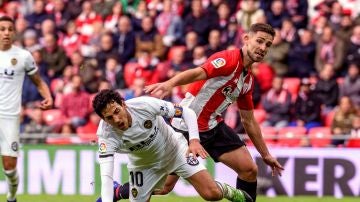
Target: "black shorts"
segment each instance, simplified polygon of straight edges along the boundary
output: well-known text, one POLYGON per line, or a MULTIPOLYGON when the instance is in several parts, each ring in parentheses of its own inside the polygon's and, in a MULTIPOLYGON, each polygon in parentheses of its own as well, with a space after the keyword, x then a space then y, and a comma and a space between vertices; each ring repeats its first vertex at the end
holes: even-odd
MULTIPOLYGON (((219 162, 218 158, 223 154, 227 152, 232 151, 245 145, 245 143, 233 129, 228 126, 223 122, 220 122, 216 127, 208 131, 203 132, 199 132, 200 137, 200 141, 202 145, 213 159, 215 162, 219 162)), ((187 139, 189 138, 188 133, 189 132, 180 131, 175 129, 175 130, 180 132, 184 134, 184 135, 187 139)))

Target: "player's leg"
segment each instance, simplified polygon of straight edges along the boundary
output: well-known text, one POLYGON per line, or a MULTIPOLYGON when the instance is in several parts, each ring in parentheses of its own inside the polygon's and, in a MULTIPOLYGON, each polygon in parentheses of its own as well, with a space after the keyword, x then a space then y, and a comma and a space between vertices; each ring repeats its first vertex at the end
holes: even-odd
POLYGON ((188 174, 195 173, 190 176, 186 178, 193 186, 195 188, 202 198, 208 201, 217 201, 225 198, 231 201, 238 202, 252 202, 251 197, 244 191, 235 188, 228 185, 224 183, 219 182, 215 182, 214 180, 207 170, 202 166, 185 164, 179 168, 177 172, 182 176, 187 176, 188 174))
POLYGON ((236 187, 247 192, 253 199, 255 202, 256 198, 257 183, 256 179, 257 175, 257 166, 253 160, 245 145, 244 141, 240 139, 236 132, 224 123, 222 121, 215 129, 211 134, 201 133, 201 138, 208 136, 213 135, 212 144, 205 147, 205 148, 214 160, 216 162, 222 162, 226 165, 232 169, 238 174, 237 179, 237 183, 236 187))
POLYGON ((16 168, 17 164, 17 159, 19 147, 19 118, 12 119, 8 119, 0 118, 0 145, 3 165, 5 177, 8 185, 8 189, 7 200, 11 202, 16 202, 16 194, 18 186, 19 180, 18 173, 16 168))
POLYGON ((172 174, 168 175, 165 182, 164 187, 159 189, 155 189, 153 192, 153 195, 165 195, 171 192, 175 186, 177 181, 178 181, 179 177, 179 176, 175 174, 172 174))

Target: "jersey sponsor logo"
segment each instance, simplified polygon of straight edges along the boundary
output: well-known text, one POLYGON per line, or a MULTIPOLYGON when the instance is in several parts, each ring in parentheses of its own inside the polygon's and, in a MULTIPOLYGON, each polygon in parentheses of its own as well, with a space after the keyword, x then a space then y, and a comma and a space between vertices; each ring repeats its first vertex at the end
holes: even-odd
POLYGON ((17 59, 16 58, 12 58, 11 61, 11 63, 14 67, 17 63, 17 59))
POLYGON ((231 86, 226 86, 226 87, 222 89, 222 92, 225 96, 226 97, 230 98, 233 102, 234 100, 235 102, 236 98, 233 94, 232 91, 233 93, 233 90, 231 86))
POLYGON ((17 150, 18 152, 18 143, 16 142, 12 142, 11 146, 12 150, 16 152, 17 150))
POLYGON ((148 129, 152 128, 152 121, 150 120, 146 120, 143 125, 144 125, 145 128, 148 129))
POLYGON ((213 60, 212 59, 211 63, 215 68, 219 68, 225 66, 226 62, 224 58, 217 58, 213 60))
POLYGON ((136 198, 138 194, 138 190, 136 188, 132 188, 131 191, 131 195, 132 193, 133 198, 136 198))
POLYGON ((190 155, 187 157, 187 163, 192 166, 195 166, 199 164, 199 162, 194 156, 190 155))
POLYGON ((101 153, 105 153, 107 149, 107 147, 105 143, 100 143, 99 148, 99 152, 101 153))
POLYGON ((155 126, 154 128, 154 132, 150 135, 148 139, 145 140, 140 142, 140 143, 130 147, 129 150, 131 151, 135 151, 140 150, 149 145, 154 141, 158 133, 159 129, 155 126))

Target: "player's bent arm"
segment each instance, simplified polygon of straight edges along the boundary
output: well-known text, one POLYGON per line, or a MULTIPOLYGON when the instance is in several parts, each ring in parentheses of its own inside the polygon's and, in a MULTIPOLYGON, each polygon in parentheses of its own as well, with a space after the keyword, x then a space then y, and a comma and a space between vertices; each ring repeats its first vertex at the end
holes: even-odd
POLYGON ((52 100, 52 98, 49 87, 48 86, 45 82, 40 76, 38 72, 35 73, 29 76, 30 80, 34 83, 42 97, 45 99, 53 101, 52 100))
POLYGON ((260 154, 263 158, 268 156, 270 154, 262 135, 261 130, 254 116, 253 111, 254 110, 240 110, 240 115, 243 126, 249 137, 260 154))
POLYGON ((112 155, 99 155, 100 172, 101 178, 101 194, 102 202, 113 202, 114 193, 113 188, 113 178, 114 160, 114 156, 112 155))
POLYGON ((191 109, 187 107, 182 107, 183 112, 182 115, 183 119, 186 124, 188 128, 189 138, 189 140, 191 140, 195 139, 200 140, 199 135, 197 120, 197 117, 194 111, 191 109))
POLYGON ((195 67, 197 68, 190 69, 182 72, 176 75, 172 78, 167 81, 166 82, 173 87, 188 84, 194 82, 194 81, 203 80, 207 78, 207 75, 205 71, 202 67, 195 67))

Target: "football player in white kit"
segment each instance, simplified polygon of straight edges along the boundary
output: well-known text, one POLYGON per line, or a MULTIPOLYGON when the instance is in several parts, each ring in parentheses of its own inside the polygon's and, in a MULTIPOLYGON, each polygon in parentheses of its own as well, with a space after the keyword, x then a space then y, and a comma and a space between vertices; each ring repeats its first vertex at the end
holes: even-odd
POLYGON ((44 99, 41 103, 41 109, 48 109, 52 107, 53 101, 50 91, 46 83, 41 78, 37 70, 38 69, 30 52, 13 45, 13 40, 15 36, 15 30, 14 21, 9 17, 3 15, 0 19, 0 152, 2 159, 5 176, 8 184, 7 202, 16 202, 16 193, 18 185, 18 174, 16 169, 18 152, 19 152, 19 144, 20 120, 19 116, 21 108, 21 99, 22 87, 25 75, 29 76, 32 82, 36 85, 38 90, 44 99))
POLYGON ((99 158, 101 177, 101 198, 97 201, 108 202, 118 201, 114 196, 113 181, 114 153, 127 153, 129 158, 128 168, 130 177, 130 201, 138 201, 144 202, 149 201, 154 190, 163 188, 167 175, 173 172, 189 181, 205 200, 217 201, 226 198, 232 201, 247 202, 253 200, 244 192, 234 188, 226 184, 214 181, 203 165, 196 159, 196 155, 205 158, 209 155, 200 144, 196 114, 191 109, 178 106, 166 101, 150 97, 140 97, 124 101, 120 94, 113 90, 103 90, 95 96, 93 103, 93 107, 96 113, 102 118, 97 131, 99 148, 99 158), (189 134, 189 146, 184 136, 180 133, 175 132, 165 121, 163 117, 169 118, 178 117, 182 117, 188 128, 189 134))

